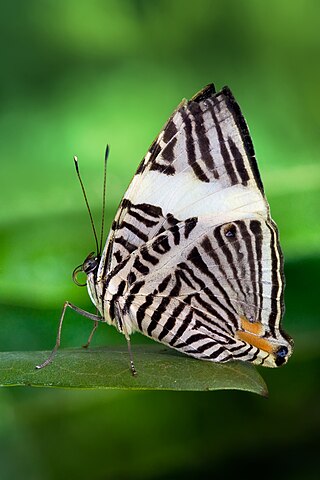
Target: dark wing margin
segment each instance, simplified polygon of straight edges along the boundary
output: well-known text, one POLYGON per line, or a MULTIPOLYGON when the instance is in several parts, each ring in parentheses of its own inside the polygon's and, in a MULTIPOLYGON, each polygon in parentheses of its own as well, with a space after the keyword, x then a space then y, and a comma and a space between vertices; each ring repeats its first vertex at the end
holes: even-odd
POLYGON ((206 86, 192 97, 190 101, 196 102, 199 103, 202 101, 207 99, 210 98, 216 94, 216 90, 214 84, 212 83, 206 86))
POLYGON ((239 129, 245 150, 247 154, 252 170, 255 180, 259 189, 264 193, 264 189, 258 168, 253 145, 250 133, 245 119, 242 113, 239 105, 236 101, 229 87, 224 86, 221 91, 225 97, 227 106, 232 114, 236 124, 239 129))

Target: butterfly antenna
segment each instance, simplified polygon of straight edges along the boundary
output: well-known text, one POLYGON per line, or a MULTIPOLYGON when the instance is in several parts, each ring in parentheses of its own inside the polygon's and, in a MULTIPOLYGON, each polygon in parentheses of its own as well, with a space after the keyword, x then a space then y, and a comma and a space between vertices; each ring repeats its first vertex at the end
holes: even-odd
POLYGON ((74 161, 77 174, 80 183, 84 198, 87 208, 89 215, 92 228, 95 240, 97 252, 99 255, 99 247, 96 230, 95 227, 91 211, 88 201, 86 193, 81 177, 79 169, 78 159, 77 156, 74 156, 74 161))
POLYGON ((109 145, 106 146, 104 165, 103 186, 102 208, 101 232, 100 238, 99 255, 100 255, 102 251, 102 247, 104 232, 105 214, 106 194, 106 184, 107 168, 107 164, 109 153, 109 145))

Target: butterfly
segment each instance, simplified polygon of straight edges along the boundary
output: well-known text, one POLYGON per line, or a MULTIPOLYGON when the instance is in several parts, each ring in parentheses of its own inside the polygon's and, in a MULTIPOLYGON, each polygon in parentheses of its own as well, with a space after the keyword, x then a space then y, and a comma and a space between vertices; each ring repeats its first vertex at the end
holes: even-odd
MULTIPOLYGON (((239 106, 227 86, 217 93, 212 83, 204 88, 189 101, 183 100, 171 116, 142 161, 121 202, 103 250, 90 254, 76 270, 86 273, 88 293, 99 314, 94 315, 66 302, 61 319, 56 346, 48 360, 40 368, 51 361, 59 345, 62 322, 66 308, 70 307, 91 319, 114 325, 126 338, 130 347, 130 335, 137 331, 165 345, 198 359, 219 362, 242 360, 269 367, 277 367, 285 364, 292 353, 293 341, 282 329, 284 281, 283 260, 277 228, 271 217, 248 128, 239 106)), ((130 349, 131 372, 136 373, 130 349)))

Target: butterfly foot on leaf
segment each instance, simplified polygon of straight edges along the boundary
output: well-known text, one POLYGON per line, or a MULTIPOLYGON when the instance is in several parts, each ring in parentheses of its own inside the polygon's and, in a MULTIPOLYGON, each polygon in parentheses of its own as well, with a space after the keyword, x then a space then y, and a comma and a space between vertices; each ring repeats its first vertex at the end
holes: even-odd
POLYGON ((131 359, 130 363, 130 367, 131 373, 133 377, 137 376, 137 372, 134 365, 133 361, 131 359))

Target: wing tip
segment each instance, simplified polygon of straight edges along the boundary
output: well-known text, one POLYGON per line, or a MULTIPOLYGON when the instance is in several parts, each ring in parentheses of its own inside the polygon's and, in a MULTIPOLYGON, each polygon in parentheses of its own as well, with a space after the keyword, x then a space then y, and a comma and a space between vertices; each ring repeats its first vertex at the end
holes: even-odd
POLYGON ((215 85, 212 83, 210 83, 203 88, 192 97, 190 101, 196 102, 199 103, 202 101, 212 97, 212 96, 216 94, 216 92, 215 85))

